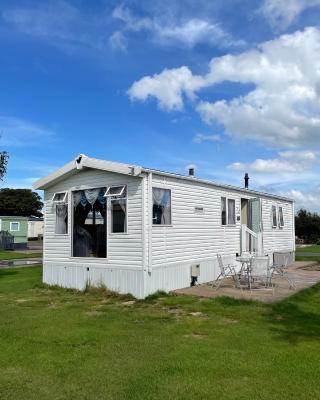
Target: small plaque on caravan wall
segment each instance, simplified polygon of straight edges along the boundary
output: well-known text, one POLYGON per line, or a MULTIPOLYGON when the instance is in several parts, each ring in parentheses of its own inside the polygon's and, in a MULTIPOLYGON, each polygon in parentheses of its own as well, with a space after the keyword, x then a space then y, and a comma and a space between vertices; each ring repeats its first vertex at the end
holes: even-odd
POLYGON ((195 206, 194 212, 197 214, 204 214, 204 208, 200 206, 195 206))

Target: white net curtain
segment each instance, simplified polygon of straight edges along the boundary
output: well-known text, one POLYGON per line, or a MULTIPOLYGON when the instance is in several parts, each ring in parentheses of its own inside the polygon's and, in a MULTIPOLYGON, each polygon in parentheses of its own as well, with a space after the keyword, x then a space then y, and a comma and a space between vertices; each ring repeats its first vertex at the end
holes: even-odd
POLYGON ((67 204, 57 204, 56 207, 56 233, 59 234, 66 234, 67 232, 68 220, 67 222, 68 206, 67 204))

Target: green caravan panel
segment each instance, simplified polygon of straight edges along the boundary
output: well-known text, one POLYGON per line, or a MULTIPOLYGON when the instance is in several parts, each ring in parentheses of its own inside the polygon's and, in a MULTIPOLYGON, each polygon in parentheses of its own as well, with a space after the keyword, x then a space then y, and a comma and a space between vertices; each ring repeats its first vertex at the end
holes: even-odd
POLYGON ((18 217, 4 216, 0 216, 0 230, 3 231, 8 231, 14 238, 14 243, 19 245, 27 244, 28 219, 27 217, 18 217))

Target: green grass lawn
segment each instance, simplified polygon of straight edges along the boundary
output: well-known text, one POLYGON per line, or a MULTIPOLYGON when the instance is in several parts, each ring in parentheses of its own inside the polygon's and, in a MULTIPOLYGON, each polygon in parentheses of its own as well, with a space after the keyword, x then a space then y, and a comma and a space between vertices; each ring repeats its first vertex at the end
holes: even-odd
POLYGON ((310 245, 312 246, 302 247, 298 247, 296 248, 296 252, 302 253, 305 252, 311 253, 315 252, 316 253, 320 253, 320 245, 310 245))
POLYGON ((119 400, 126 399, 209 399, 248 400, 320 399, 320 285, 308 289, 281 303, 272 305, 221 298, 217 299, 201 299, 185 296, 160 296, 133 304, 125 304, 130 298, 115 296, 101 289, 91 290, 85 293, 41 286, 41 268, 27 268, 0 270, 0 400, 57 399, 119 400))
POLYGON ((9 260, 16 259, 35 258, 41 258, 42 256, 42 252, 23 253, 16 251, 10 251, 0 250, 0 260, 9 260))
POLYGON ((320 265, 320 256, 296 256, 295 259, 297 261, 315 261, 319 263, 320 265))

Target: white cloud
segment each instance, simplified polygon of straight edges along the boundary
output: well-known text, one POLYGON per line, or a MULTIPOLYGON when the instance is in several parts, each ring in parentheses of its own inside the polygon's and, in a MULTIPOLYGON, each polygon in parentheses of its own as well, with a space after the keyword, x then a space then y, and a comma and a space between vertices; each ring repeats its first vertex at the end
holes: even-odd
POLYGON ((118 6, 114 9, 112 14, 113 18, 117 19, 125 23, 126 28, 131 31, 138 32, 142 30, 149 30, 153 29, 154 24, 151 18, 147 17, 137 17, 133 15, 129 8, 122 6, 124 5, 119 5, 121 6, 118 6))
POLYGON ((156 15, 152 17, 139 17, 134 15, 130 9, 122 5, 115 8, 113 12, 113 17, 124 23, 124 30, 135 32, 145 31, 151 33, 151 40, 162 45, 175 45, 192 48, 198 44, 205 43, 220 47, 242 46, 246 43, 242 40, 236 40, 217 23, 212 23, 204 19, 198 18, 186 18, 180 21, 176 18, 171 17, 169 18, 156 15))
POLYGON ((320 0, 264 0, 264 1, 259 11, 267 20, 273 29, 277 31, 281 31, 287 29, 305 9, 306 9, 320 5, 320 0))
POLYGON ((311 151, 282 151, 284 152, 279 152, 280 158, 268 159, 257 159, 251 163, 247 163, 235 162, 227 166, 228 169, 240 171, 254 172, 266 174, 275 173, 275 174, 284 173, 300 173, 304 171, 309 170, 319 162, 317 154, 311 151))
POLYGON ((203 78, 191 75, 193 74, 187 66, 181 66, 183 67, 168 70, 168 69, 163 70, 160 74, 156 74, 151 77, 147 76, 135 82, 128 91, 128 93, 131 99, 136 99, 144 101, 151 97, 155 97, 158 101, 158 104, 160 108, 168 110, 181 110, 183 107, 182 91, 183 92, 192 99, 195 91, 203 81, 203 78))
POLYGON ((201 143, 206 141, 213 142, 217 142, 221 141, 221 137, 219 134, 207 135, 199 133, 193 137, 193 141, 196 143, 201 143))
POLYGON ((150 97, 156 98, 161 108, 168 110, 182 110, 184 95, 194 100, 200 89, 218 84, 227 81, 254 85, 254 89, 248 93, 229 100, 222 100, 211 103, 206 101, 200 101, 196 108, 203 120, 209 124, 213 122, 223 125, 227 134, 235 137, 255 140, 272 147, 278 148, 320 146, 320 30, 316 28, 308 28, 290 35, 284 35, 271 41, 263 43, 255 49, 235 55, 229 54, 211 59, 208 74, 202 76, 194 75, 187 66, 164 71, 153 76, 147 76, 135 82, 128 92, 132 99, 146 100, 150 97))
POLYGON ((122 52, 126 52, 127 50, 127 41, 124 35, 121 31, 115 31, 109 38, 109 43, 112 49, 121 51, 122 52))
POLYGON ((280 192, 279 194, 292 199, 295 201, 295 209, 297 210, 301 208, 304 208, 310 211, 320 212, 320 187, 316 187, 311 191, 307 193, 304 191, 294 189, 283 192, 280 192))
POLYGON ((35 124, 22 119, 14 118, 12 117, 0 116, 0 136, 1 134, 0 144, 3 146, 28 146, 41 145, 43 139, 48 139, 52 137, 54 133, 52 131, 35 124))
POLYGON ((318 154, 314 152, 309 150, 303 151, 292 151, 288 150, 290 151, 285 151, 279 152, 280 156, 286 159, 296 160, 304 162, 308 162, 312 163, 317 161, 318 159, 318 154))

